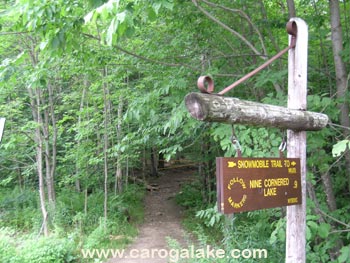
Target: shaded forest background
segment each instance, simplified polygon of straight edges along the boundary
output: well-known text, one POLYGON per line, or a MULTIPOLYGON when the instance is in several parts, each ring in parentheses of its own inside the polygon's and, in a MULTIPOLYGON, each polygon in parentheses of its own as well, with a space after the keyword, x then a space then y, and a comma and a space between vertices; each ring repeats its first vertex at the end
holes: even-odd
MULTIPOLYGON (((308 159, 307 206, 307 262, 350 262, 350 174, 349 131, 350 1, 289 0, 285 1, 201 0, 133 0, 117 1, 91 0, 87 1, 67 0, 46 1, 42 0, 2 1, 0 6, 0 116, 6 118, 6 127, 0 148, 0 256, 8 262, 83 262, 77 252, 81 248, 126 244, 128 239, 110 241, 109 236, 136 235, 135 224, 142 220, 142 199, 145 188, 140 182, 151 176, 157 176, 164 160, 185 159, 197 164, 196 182, 185 186, 177 201, 188 209, 188 219, 185 223, 203 243, 214 243, 228 248, 268 247, 270 255, 269 262, 284 262, 285 209, 272 209, 240 214, 230 223, 215 210, 215 156, 235 156, 235 149, 230 140, 232 131, 229 125, 202 123, 191 119, 184 106, 184 95, 196 89, 196 80, 201 75, 213 76, 218 91, 252 70, 289 44, 285 26, 290 17, 297 16, 305 20, 309 27, 308 90, 308 110, 326 113, 331 121, 325 130, 308 133, 307 144, 308 159)), ((235 89, 227 95, 285 107, 287 99, 287 60, 286 56, 235 89)), ((235 125, 235 131, 245 157, 278 156, 278 148, 286 131, 235 125)))

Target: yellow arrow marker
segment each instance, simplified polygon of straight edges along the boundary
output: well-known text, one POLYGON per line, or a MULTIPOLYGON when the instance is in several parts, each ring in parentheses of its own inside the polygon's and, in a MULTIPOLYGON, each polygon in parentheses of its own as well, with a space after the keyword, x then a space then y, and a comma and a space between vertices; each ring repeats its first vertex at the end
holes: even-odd
POLYGON ((228 162, 228 167, 231 168, 235 167, 238 165, 234 162, 228 162))
POLYGON ((293 160, 291 163, 292 166, 295 166, 296 164, 295 160, 294 162, 293 160))

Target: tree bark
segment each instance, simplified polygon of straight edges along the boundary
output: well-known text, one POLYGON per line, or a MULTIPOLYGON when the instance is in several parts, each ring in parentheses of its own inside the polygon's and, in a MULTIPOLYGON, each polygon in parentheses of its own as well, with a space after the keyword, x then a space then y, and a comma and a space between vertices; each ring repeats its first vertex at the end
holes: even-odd
POLYGON ((158 158, 158 168, 163 169, 161 168, 165 168, 165 164, 164 155, 163 153, 159 153, 158 158))
MULTIPOLYGON (((44 184, 43 167, 43 142, 41 132, 39 124, 36 128, 35 135, 35 140, 37 145, 36 150, 37 169, 39 184, 39 191, 40 203, 43 219, 42 228, 43 226, 43 231, 45 236, 48 236, 48 223, 47 221, 48 217, 48 213, 46 209, 45 190, 44 184)), ((40 112, 39 105, 36 105, 38 111, 34 112, 33 111, 34 119, 39 123, 41 113, 40 112)))
POLYGON ((324 114, 295 109, 290 109, 278 106, 264 104, 227 97, 197 93, 191 93, 186 96, 185 101, 187 109, 194 118, 202 121, 227 123, 232 124, 245 124, 259 126, 277 127, 284 129, 290 129, 296 131, 313 131, 320 130, 326 126, 328 122, 328 117, 324 114))
POLYGON ((287 0, 287 4, 288 8, 289 18, 296 17, 296 12, 294 0, 287 0))
POLYGON ((198 170, 199 178, 202 178, 202 198, 204 203, 207 203, 208 199, 208 195, 207 188, 208 184, 207 171, 207 164, 205 160, 207 157, 205 152, 206 150, 206 146, 205 137, 207 137, 204 133, 204 138, 201 143, 200 147, 201 155, 201 161, 198 166, 198 170))
POLYGON ((44 118, 43 119, 42 127, 45 149, 45 162, 46 180, 48 199, 50 206, 55 207, 55 202, 56 198, 54 180, 54 176, 56 168, 57 144, 57 134, 56 119, 54 110, 53 87, 49 80, 47 86, 48 100, 45 99, 43 94, 41 93, 40 89, 37 89, 38 93, 37 95, 40 99, 43 106, 44 104, 43 114, 44 118))
MULTIPOLYGON (((340 119, 340 124, 346 129, 343 129, 343 134, 346 139, 350 134, 349 128, 350 126, 349 112, 350 114, 349 108, 347 84, 347 74, 345 64, 341 56, 341 52, 343 51, 343 44, 342 29, 340 15, 340 9, 338 0, 329 0, 330 15, 331 31, 331 36, 333 52, 333 55, 336 77, 337 97, 339 101, 340 119)), ((348 176, 348 190, 350 193, 350 155, 349 151, 345 154, 346 164, 346 173, 348 176)))
MULTIPOLYGON (((122 168, 121 158, 122 152, 119 150, 117 154, 117 163, 115 179, 115 194, 118 193, 116 192, 121 193, 123 189, 123 185, 122 168)), ((122 96, 120 96, 119 99, 118 111, 117 116, 118 120, 117 121, 117 144, 119 145, 121 144, 122 136, 122 119, 124 104, 124 100, 122 96)))
POLYGON ((102 76, 104 80, 103 86, 104 102, 104 131, 103 138, 104 144, 103 148, 104 164, 104 216, 105 224, 107 221, 108 201, 108 131, 109 115, 108 108, 109 110, 108 101, 109 98, 107 97, 108 93, 108 86, 105 79, 108 75, 106 66, 103 70, 103 76, 102 76))
POLYGON ((56 120, 54 97, 53 85, 49 82, 47 87, 49 96, 49 110, 51 119, 52 131, 51 152, 51 163, 48 164, 51 166, 50 170, 51 188, 53 192, 52 193, 52 199, 55 204, 56 198, 55 187, 54 182, 56 169, 57 159, 57 136, 58 131, 57 129, 56 120))
MULTIPOLYGON (((270 41, 274 47, 276 51, 276 53, 280 52, 280 49, 274 37, 270 27, 268 26, 267 25, 266 29, 268 37, 270 41)), ((261 11, 263 18, 267 21, 268 21, 268 17, 265 6, 264 2, 261 0, 259 2, 259 3, 261 7, 261 11)), ((277 93, 279 93, 283 92, 283 90, 279 83, 276 80, 275 82, 274 80, 273 85, 277 93)), ((281 60, 277 60, 276 62, 277 62, 279 66, 279 70, 282 70, 283 66, 283 64, 281 60)), ((264 40, 262 36, 261 35, 262 41, 264 40)), ((266 51, 266 56, 268 55, 266 51)))
MULTIPOLYGON (((78 160, 80 156, 79 155, 78 150, 76 153, 76 160, 75 169, 76 167, 75 176, 75 184, 76 190, 77 192, 81 192, 81 186, 80 179, 81 167, 79 160, 78 160)), ((81 113, 83 112, 84 106, 84 101, 86 96, 86 92, 87 82, 85 78, 84 80, 84 87, 82 93, 79 109, 78 123, 78 127, 79 131, 81 128, 81 124, 82 120, 81 113)), ((79 139, 77 143, 78 145, 78 149, 80 148, 81 144, 81 140, 79 139)))
POLYGON ((158 161, 157 158, 158 156, 157 149, 156 147, 152 147, 151 150, 151 175, 154 177, 158 176, 158 163, 157 165, 158 161))
MULTIPOLYGON (((42 118, 41 101, 41 93, 40 88, 36 88, 28 87, 27 90, 30 98, 30 102, 32 113, 33 120, 36 124, 34 141, 36 145, 36 166, 38 178, 39 187, 38 191, 39 191, 40 206, 42 214, 43 220, 41 231, 43 231, 44 235, 48 236, 49 232, 48 219, 49 215, 47 209, 45 187, 44 172, 43 164, 44 140, 42 132, 43 122, 42 118)), ((36 39, 30 36, 25 41, 25 45, 28 47, 30 55, 31 62, 34 68, 38 64, 39 60, 38 58, 38 54, 35 50, 36 43, 36 39)))
POLYGON ((324 173, 323 173, 321 177, 324 187, 327 200, 327 204, 330 211, 334 211, 337 209, 336 202, 334 194, 333 189, 331 178, 329 173, 328 171, 324 173))

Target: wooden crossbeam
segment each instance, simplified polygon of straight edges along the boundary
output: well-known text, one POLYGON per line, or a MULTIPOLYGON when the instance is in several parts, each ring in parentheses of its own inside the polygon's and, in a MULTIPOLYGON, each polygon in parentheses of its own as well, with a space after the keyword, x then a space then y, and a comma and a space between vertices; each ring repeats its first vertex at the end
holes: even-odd
POLYGON ((185 104, 192 117, 198 120, 209 122, 218 122, 232 124, 243 124, 267 127, 275 127, 284 129, 288 129, 296 131, 315 131, 320 130, 326 126, 328 122, 328 116, 324 114, 313 112, 265 104, 243 100, 236 98, 200 93, 190 93, 185 98, 185 104))

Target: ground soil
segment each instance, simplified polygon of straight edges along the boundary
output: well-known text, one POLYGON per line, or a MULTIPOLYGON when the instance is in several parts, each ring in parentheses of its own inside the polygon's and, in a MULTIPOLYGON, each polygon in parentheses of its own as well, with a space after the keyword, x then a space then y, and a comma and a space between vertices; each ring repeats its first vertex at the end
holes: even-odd
POLYGON ((161 177, 149 180, 149 184, 156 186, 157 190, 148 191, 145 198, 145 217, 144 222, 139 228, 139 234, 130 246, 126 250, 124 259, 109 259, 108 263, 167 263, 169 261, 161 256, 154 255, 154 258, 130 258, 129 253, 131 250, 144 251, 146 249, 150 251, 162 250, 166 249, 168 252, 171 248, 168 246, 167 237, 178 241, 182 246, 187 247, 188 236, 185 232, 181 223, 183 216, 183 210, 175 203, 175 195, 179 192, 182 185, 187 183, 192 180, 195 172, 192 168, 173 168, 169 169, 161 170, 161 177))

